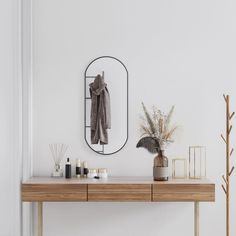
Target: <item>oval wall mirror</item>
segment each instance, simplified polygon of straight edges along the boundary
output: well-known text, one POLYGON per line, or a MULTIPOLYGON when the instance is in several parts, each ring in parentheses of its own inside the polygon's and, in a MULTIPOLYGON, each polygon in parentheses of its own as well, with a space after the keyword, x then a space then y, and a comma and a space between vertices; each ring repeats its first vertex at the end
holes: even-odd
POLYGON ((86 67, 84 78, 84 109, 85 107, 84 129, 85 141, 92 150, 101 155, 110 155, 118 152, 126 145, 128 138, 128 71, 125 65, 117 58, 110 56, 102 56, 95 59, 86 67))

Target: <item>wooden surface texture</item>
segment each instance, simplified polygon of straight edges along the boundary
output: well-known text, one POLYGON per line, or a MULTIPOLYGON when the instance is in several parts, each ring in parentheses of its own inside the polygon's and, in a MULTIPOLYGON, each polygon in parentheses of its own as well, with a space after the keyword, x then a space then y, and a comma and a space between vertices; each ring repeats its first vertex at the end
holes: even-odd
POLYGON ((38 201, 36 202, 45 201, 87 201, 87 185, 73 184, 67 185, 69 184, 47 184, 43 183, 45 184, 23 184, 22 187, 22 201, 38 201))
POLYGON ((109 201, 119 202, 130 201, 143 201, 147 202, 152 201, 215 201, 215 185, 206 179, 199 179, 195 180, 191 179, 171 179, 165 182, 153 181, 151 177, 110 177, 106 180, 98 179, 100 180, 92 179, 78 179, 74 178, 70 179, 41 177, 34 177, 22 183, 22 201, 29 202, 58 201, 102 201, 106 202, 109 201))
POLYGON ((89 184, 88 187, 88 201, 151 201, 152 196, 151 194, 152 190, 151 192, 152 185, 150 184, 89 184))

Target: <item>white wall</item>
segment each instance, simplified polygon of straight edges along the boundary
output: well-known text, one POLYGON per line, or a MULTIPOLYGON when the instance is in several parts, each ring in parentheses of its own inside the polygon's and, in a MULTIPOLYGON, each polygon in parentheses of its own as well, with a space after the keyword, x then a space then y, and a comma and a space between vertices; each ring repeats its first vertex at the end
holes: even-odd
MULTIPOLYGON (((189 145, 207 145, 207 176, 216 183, 216 203, 201 203, 201 236, 213 235, 218 236, 224 235, 225 226, 224 213, 224 195, 220 187, 222 181, 220 176, 224 173, 224 148, 219 135, 224 131, 224 102, 222 96, 224 92, 232 95, 232 108, 236 110, 235 98, 236 72, 236 32, 235 28, 236 18, 235 12, 236 2, 215 0, 193 1, 186 0, 170 1, 145 0, 141 1, 113 0, 88 1, 76 0, 42 0, 33 2, 33 136, 33 163, 34 175, 50 175, 53 164, 48 147, 48 143, 63 142, 69 145, 68 155, 74 160, 78 157, 83 160, 87 160, 90 167, 107 167, 113 175, 129 175, 144 176, 151 175, 153 157, 144 150, 137 150, 135 146, 139 138, 138 127, 142 100, 147 106, 156 105, 166 112, 173 103, 176 107, 174 120, 180 126, 176 143, 169 148, 167 153, 169 157, 187 157, 187 149, 189 145), (130 131, 128 143, 122 151, 112 156, 98 156, 87 147, 83 138, 83 74, 88 62, 101 55, 112 55, 123 61, 130 73, 129 110, 130 117, 129 122, 130 131)), ((62 235, 135 235, 186 236, 193 235, 193 205, 189 203, 157 203, 153 204, 139 203, 91 203, 87 204, 77 203, 46 203, 44 212, 45 236, 62 235)), ((232 178, 232 200, 236 197, 235 174, 232 178)), ((236 208, 235 201, 231 201, 232 219, 236 218, 236 208)), ((232 229, 232 235, 236 234, 235 225, 232 229)), ((235 130, 233 139, 235 144, 235 130)), ((235 157, 231 161, 235 163, 235 157)))
POLYGON ((19 41, 19 17, 19 6, 17 0, 1 0, 0 4, 0 66, 0 127, 0 163, 1 161, 0 170, 0 186, 1 190, 0 199, 0 236, 15 236, 20 235, 20 201, 19 197, 20 189, 20 166, 21 158, 19 145, 20 141, 19 137, 20 131, 20 123, 19 110, 20 106, 19 93, 20 83, 19 78, 19 41))

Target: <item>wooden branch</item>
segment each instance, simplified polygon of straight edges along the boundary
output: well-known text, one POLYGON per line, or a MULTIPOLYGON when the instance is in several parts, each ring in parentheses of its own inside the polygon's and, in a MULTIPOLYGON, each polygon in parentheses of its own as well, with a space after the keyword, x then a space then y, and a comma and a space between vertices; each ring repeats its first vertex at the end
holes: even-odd
POLYGON ((226 195, 227 195, 227 192, 223 184, 221 185, 226 195))
POLYGON ((230 177, 235 167, 233 166, 230 171, 229 174, 230 177))
POLYGON ((221 137, 226 144, 226 141, 222 133, 221 136, 221 137))
POLYGON ((227 102, 227 99, 225 95, 223 95, 225 102, 227 102))
POLYGON ((231 120, 235 114, 235 112, 234 112, 230 115, 229 119, 231 120))
POLYGON ((232 125, 230 125, 230 127, 228 131, 228 134, 230 134, 232 129, 232 125))
POLYGON ((230 236, 230 177, 234 170, 234 165, 230 170, 230 161, 229 159, 232 154, 234 150, 233 147, 231 150, 230 145, 230 135, 233 126, 230 124, 230 120, 232 119, 235 114, 235 112, 230 113, 230 96, 225 94, 223 95, 226 105, 225 103, 226 111, 226 116, 225 129, 226 131, 225 138, 221 133, 221 137, 225 143, 226 159, 226 174, 222 176, 223 179, 226 185, 221 185, 226 195, 226 236, 230 236))
POLYGON ((226 184, 227 185, 228 185, 228 181, 226 180, 224 175, 222 175, 222 177, 224 181, 226 184))

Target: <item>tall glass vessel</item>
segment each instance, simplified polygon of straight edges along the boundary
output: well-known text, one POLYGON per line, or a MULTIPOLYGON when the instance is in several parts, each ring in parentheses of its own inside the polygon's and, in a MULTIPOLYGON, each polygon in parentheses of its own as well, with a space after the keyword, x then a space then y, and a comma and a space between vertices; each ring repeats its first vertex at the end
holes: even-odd
POLYGON ((157 181, 168 181, 168 158, 164 155, 164 151, 162 149, 154 159, 153 176, 154 180, 157 181))

